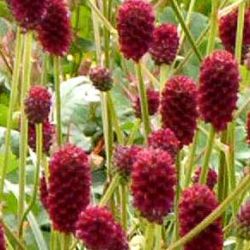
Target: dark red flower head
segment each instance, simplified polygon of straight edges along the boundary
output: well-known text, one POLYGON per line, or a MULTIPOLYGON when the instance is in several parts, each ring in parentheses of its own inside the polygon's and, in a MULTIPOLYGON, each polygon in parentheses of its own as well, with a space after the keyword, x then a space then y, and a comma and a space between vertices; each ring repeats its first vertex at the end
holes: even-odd
POLYGON ((96 88, 97 89, 101 91, 108 91, 112 88, 113 82, 111 71, 109 69, 102 67, 91 68, 89 75, 90 79, 91 80, 93 84, 96 88))
POLYGON ((175 160, 176 156, 177 153, 180 147, 180 143, 178 139, 176 137, 173 131, 171 130, 167 128, 168 129, 160 129, 155 131, 150 134, 148 140, 149 146, 150 146, 156 149, 161 149, 169 153, 173 160, 175 160))
POLYGON ((119 145, 115 148, 113 156, 113 163, 114 165, 121 174, 125 177, 129 177, 131 173, 134 161, 136 160, 137 154, 142 150, 139 146, 133 145, 135 146, 123 146, 119 145))
POLYGON ((6 250, 7 248, 6 247, 6 243, 5 239, 4 230, 1 224, 0 226, 0 250, 6 250))
POLYGON ((166 64, 171 65, 174 60, 176 56, 178 50, 179 44, 179 38, 176 25, 171 24, 167 24, 167 23, 159 26, 155 28, 153 35, 153 42, 150 48, 150 53, 153 59, 157 65, 166 64))
POLYGON ((250 146, 250 111, 247 116, 247 124, 246 128, 247 132, 247 142, 250 146))
POLYGON ((25 100, 25 111, 29 122, 34 124, 41 123, 45 122, 48 118, 50 111, 52 102, 51 99, 51 95, 47 89, 45 87, 37 85, 30 88, 29 93, 26 99, 25 100))
MULTIPOLYGON (((218 206, 218 202, 216 198, 214 193, 205 185, 196 184, 193 186, 183 191, 179 206, 179 212, 180 232, 181 236, 184 236, 196 226, 212 212, 218 206)), ((189 242, 185 245, 184 250, 198 250, 202 249, 211 250, 223 250, 223 232, 221 223, 219 218, 189 242)))
POLYGON ((38 29, 38 38, 41 43, 44 50, 53 55, 60 56, 65 55, 68 51, 70 47, 72 40, 72 32, 70 20, 70 16, 68 6, 66 6, 65 1, 61 0, 50 0, 48 6, 46 15, 43 19, 38 29))
MULTIPOLYGON (((219 22, 219 33, 220 37, 225 49, 233 54, 234 54, 235 48, 236 39, 237 27, 238 12, 237 10, 233 10, 233 11, 226 15, 221 18, 219 22)), ((245 12, 244 24, 243 37, 243 56, 245 51, 246 53, 250 46, 250 9, 247 9, 245 12)))
MULTIPOLYGON (((206 185, 212 190, 213 190, 215 185, 216 185, 218 181, 218 177, 217 173, 214 169, 210 168, 209 169, 207 177, 207 181, 206 185)), ((201 171, 201 167, 198 167, 196 170, 192 180, 193 180, 193 183, 198 183, 200 178, 201 171)))
POLYGON ((120 225, 115 221, 111 213, 106 208, 100 207, 89 207, 81 213, 78 221, 76 227, 76 236, 83 241, 85 246, 90 250, 128 250, 129 248, 127 238, 125 233, 122 229, 120 225))
MULTIPOLYGON (((47 120, 48 121, 43 122, 42 126, 43 132, 43 152, 47 154, 49 153, 50 149, 51 146, 53 142, 53 138, 55 134, 55 126, 47 120)), ((28 130, 28 143, 30 148, 34 151, 36 151, 36 132, 35 125, 31 123, 29 123, 28 130)))
POLYGON ((194 81, 186 76, 175 76, 168 80, 164 89, 162 93, 161 102, 161 111, 163 127, 165 128, 169 128, 173 131, 180 142, 181 146, 190 144, 192 142, 193 138, 196 128, 198 115, 197 106, 197 89, 194 81))
POLYGON ((153 39, 154 21, 155 19, 152 6, 147 2, 143 0, 126 0, 120 7, 118 11, 117 22, 117 26, 119 38, 120 49, 121 51, 127 59, 132 59, 137 62, 141 59, 141 58, 148 50, 150 46, 153 39))
MULTIPOLYGON (((160 96, 159 92, 151 88, 148 88, 147 91, 148 110, 149 115, 151 115, 151 116, 157 113, 159 106, 160 100, 160 96)), ((140 98, 141 97, 137 96, 133 104, 133 109, 134 107, 136 117, 141 118, 141 111, 140 98)))
POLYGON ((239 86, 239 81, 240 77, 239 72, 238 65, 232 54, 226 51, 215 51, 202 62, 200 73, 200 84, 198 94, 199 109, 202 116, 205 121, 211 123, 217 131, 221 131, 225 129, 228 123, 232 121, 233 117, 233 112, 236 108, 238 90, 239 86))
POLYGON ((172 208, 175 193, 174 188, 176 184, 176 174, 175 169, 172 158, 167 152, 160 149, 155 149, 149 148, 140 151, 137 155, 136 159, 133 165, 132 174, 132 187, 131 185, 134 206, 140 211, 141 215, 149 221, 161 224, 165 216, 169 213, 172 208))
POLYGON ((44 17, 46 13, 47 8, 48 0, 9 0, 8 3, 12 13, 17 22, 25 29, 32 29, 36 28, 44 17))
POLYGON ((240 211, 237 216, 236 223, 236 232, 238 237, 248 240, 250 240, 250 201, 248 201, 241 207, 240 211))
POLYGON ((82 149, 73 145, 68 144, 62 148, 52 156, 49 166, 50 173, 48 185, 48 202, 49 214, 53 224, 53 228, 64 233, 73 233, 75 229, 75 224, 81 211, 86 208, 90 201, 90 193, 91 175, 88 157, 82 149))

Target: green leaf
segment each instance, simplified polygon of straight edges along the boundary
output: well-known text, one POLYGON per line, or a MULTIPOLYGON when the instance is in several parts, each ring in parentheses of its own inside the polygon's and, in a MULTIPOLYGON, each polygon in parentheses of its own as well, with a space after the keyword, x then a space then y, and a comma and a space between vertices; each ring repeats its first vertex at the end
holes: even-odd
POLYGON ((69 51, 73 54, 78 53, 85 53, 90 51, 94 51, 95 49, 94 43, 91 41, 80 37, 76 37, 76 38, 71 48, 71 51, 69 51))
MULTIPOLYGON (((11 152, 10 151, 9 158, 9 162, 7 170, 7 174, 15 170, 16 168, 17 170, 18 164, 18 160, 16 156, 17 155, 15 155, 11 152)), ((2 149, 0 152, 0 166, 3 166, 4 162, 4 152, 2 149)))

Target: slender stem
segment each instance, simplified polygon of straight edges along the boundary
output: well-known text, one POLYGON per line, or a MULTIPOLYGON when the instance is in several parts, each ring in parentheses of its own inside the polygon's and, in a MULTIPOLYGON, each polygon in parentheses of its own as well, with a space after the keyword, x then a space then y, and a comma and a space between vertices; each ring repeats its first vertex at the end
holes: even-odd
POLYGON ((209 161, 212 153, 214 138, 215 140, 215 129, 211 126, 209 134, 208 142, 207 143, 206 150, 202 167, 201 172, 200 178, 200 182, 201 184, 205 184, 207 179, 207 176, 209 168, 209 161))
POLYGON ((155 246, 154 250, 161 250, 161 246, 162 232, 162 225, 157 225, 159 224, 155 225, 155 246))
POLYGON ((164 90, 163 89, 168 78, 168 75, 170 68, 168 65, 164 64, 163 63, 160 67, 160 90, 164 90))
POLYGON ((93 1, 94 0, 89 0, 90 5, 92 9, 96 14, 96 15, 98 18, 101 24, 103 24, 105 27, 111 34, 116 35, 117 35, 117 32, 112 25, 107 19, 101 12, 98 8, 93 1))
POLYGON ((159 85, 160 87, 160 82, 158 80, 146 66, 144 63, 141 63, 141 66, 143 74, 145 74, 152 83, 154 85, 158 87, 159 85))
POLYGON ((211 224, 222 215, 227 208, 230 203, 239 198, 240 194, 241 194, 247 190, 250 186, 250 175, 247 175, 241 182, 235 190, 231 192, 229 196, 209 215, 199 224, 189 232, 183 237, 170 246, 167 250, 173 250, 184 245, 194 238, 197 235, 211 224))
POLYGON ((117 113, 115 109, 114 104, 112 98, 112 97, 109 92, 108 94, 107 92, 108 96, 109 108, 112 119, 112 123, 113 123, 117 138, 119 144, 124 144, 124 137, 123 132, 121 128, 117 113))
MULTIPOLYGON (((31 65, 32 43, 32 33, 27 33, 25 36, 23 58, 23 70, 21 90, 21 126, 20 141, 20 145, 19 152, 20 150, 19 179, 19 188, 18 211, 18 216, 19 228, 23 227, 22 226, 22 218, 24 210, 25 198, 25 186, 26 164, 27 151, 28 131, 28 123, 25 112, 25 107, 24 100, 26 96, 28 89, 30 85, 31 75, 31 69, 32 63, 31 65)), ((22 238, 22 229, 19 233, 19 237, 22 238)))
POLYGON ((59 148, 62 144, 62 136, 61 111, 61 103, 60 84, 60 58, 56 56, 53 57, 54 75, 55 86, 56 98, 56 118, 57 136, 57 141, 59 148))
MULTIPOLYGON (((224 200, 225 194, 225 189, 227 188, 225 184, 225 178, 227 178, 227 169, 225 165, 226 163, 225 154, 224 152, 220 152, 220 160, 219 167, 218 184, 218 198, 220 202, 224 200)), ((221 136, 221 142, 224 143, 226 142, 227 138, 227 133, 225 132, 223 132, 221 136)))
MULTIPOLYGON (((94 36, 95 40, 96 54, 96 58, 97 62, 101 63, 101 39, 100 34, 99 23, 95 20, 97 20, 97 15, 95 11, 94 7, 96 7, 94 3, 94 6, 91 5, 92 20, 93 24, 94 36)), ((91 0, 91 4, 92 2, 92 0, 91 0)), ((98 8, 97 10, 99 11, 98 8)))
POLYGON ((62 237, 62 250, 69 250, 70 248, 70 235, 67 234, 63 234, 62 237))
MULTIPOLYGON (((105 119, 103 120, 104 126, 104 131, 106 142, 105 141, 106 148, 107 166, 108 176, 110 180, 111 178, 112 153, 113 147, 113 131, 112 116, 111 112, 115 113, 110 110, 110 106, 109 105, 111 96, 110 93, 103 93, 103 104, 102 108, 104 113, 104 117, 105 119)), ((109 30, 105 29, 104 30, 104 52, 105 58, 104 63, 106 68, 109 68, 111 63, 110 58, 110 34, 109 30)), ((103 3, 103 14, 105 18, 109 21, 108 6, 108 1, 104 0, 103 3)))
POLYGON ((12 68, 8 61, 8 59, 7 59, 5 54, 4 49, 1 44, 0 47, 0 55, 6 66, 6 67, 10 74, 12 74, 13 73, 12 68))
POLYGON ((26 217, 31 210, 35 204, 37 196, 39 185, 39 178, 40 168, 42 160, 43 139, 42 132, 42 124, 36 124, 36 151, 37 157, 35 173, 34 178, 34 184, 33 193, 29 204, 24 212, 20 222, 19 231, 21 235, 22 233, 23 227, 23 223, 26 217))
POLYGON ((176 1, 177 0, 170 0, 170 2, 172 5, 174 11, 181 25, 183 30, 185 33, 190 44, 193 49, 193 50, 197 57, 200 61, 202 60, 202 56, 196 45, 192 35, 189 29, 185 23, 185 22, 179 7, 176 1))
POLYGON ((5 224, 1 218, 1 224, 3 227, 6 234, 10 236, 11 239, 15 242, 19 249, 25 250, 26 249, 24 245, 20 240, 20 237, 19 239, 13 231, 12 233, 12 231, 6 223, 5 224))
MULTIPOLYGON (((228 133, 229 139, 228 141, 230 153, 229 156, 229 179, 231 186, 231 190, 235 189, 236 184, 235 165, 235 149, 236 125, 235 121, 232 121, 228 128, 228 133)), ((237 25, 236 43, 235 50, 235 55, 236 59, 240 65, 242 52, 243 32, 244 27, 245 7, 245 1, 239 5, 237 25)), ((232 205, 233 209, 233 215, 235 216, 237 212, 237 204, 235 201, 232 205)))
POLYGON ((128 196, 128 190, 126 182, 125 184, 124 182, 121 186, 121 210, 122 224, 124 229, 127 230, 128 224, 127 212, 128 196))
POLYGON ((142 75, 141 68, 141 64, 137 62, 136 66, 138 81, 138 87, 140 98, 140 102, 142 118, 144 129, 144 134, 146 143, 147 143, 148 137, 149 134, 151 129, 150 126, 150 121, 148 111, 148 103, 146 91, 142 75))
MULTIPOLYGON (((189 6, 187 14, 185 24, 186 22, 187 27, 189 27, 191 20, 192 14, 196 0, 190 0, 189 6)), ((180 41, 180 45, 179 48, 180 46, 179 50, 181 48, 185 38, 185 33, 184 31, 181 35, 180 41)))
POLYGON ((1 169, 0 188, 0 200, 2 201, 3 194, 4 190, 4 183, 9 163, 9 159, 11 146, 11 133, 12 121, 12 117, 14 110, 17 97, 17 93, 18 87, 20 69, 21 63, 21 59, 23 43, 23 37, 21 33, 20 28, 17 29, 15 53, 16 57, 15 59, 13 73, 12 78, 12 82, 9 107, 7 121, 7 127, 5 137, 4 159, 4 163, 1 169))
POLYGON ((58 246, 57 238, 58 234, 57 231, 56 231, 53 229, 50 235, 50 250, 56 250, 58 249, 57 245, 58 246))
POLYGON ((241 61, 242 50, 243 34, 244 26, 245 8, 246 3, 244 0, 239 6, 238 12, 237 29, 236 41, 235 52, 235 56, 238 62, 240 63, 241 61))
POLYGON ((195 134, 192 146, 190 150, 190 154, 188 159, 187 166, 185 169, 186 170, 185 175, 186 176, 185 181, 185 187, 188 187, 190 183, 191 179, 191 177, 193 169, 195 157, 196 148, 197 148, 199 134, 198 129, 195 134))
POLYGON ((109 202, 111 198, 114 193, 114 192, 120 183, 120 178, 121 178, 119 174, 116 174, 113 178, 109 186, 108 187, 108 188, 102 198, 99 204, 99 206, 104 206, 109 202))
POLYGON ((182 152, 178 152, 176 159, 176 168, 177 182, 176 187, 175 204, 174 212, 175 216, 175 238, 174 236, 175 241, 179 239, 179 202, 181 190, 181 181, 180 179, 181 175, 181 171, 180 154, 182 152))
MULTIPOLYGON (((108 69, 110 66, 110 34, 109 30, 105 29, 104 30, 104 47, 105 61, 105 65, 108 69)), ((103 3, 103 14, 105 18, 109 21, 108 8, 108 1, 104 0, 103 3)))
MULTIPOLYGON (((192 56, 193 54, 193 50, 191 47, 185 55, 185 58, 180 62, 178 66, 174 69, 173 74, 174 75, 178 74, 187 63, 192 56)), ((201 45, 205 38, 209 30, 209 24, 202 32, 195 42, 195 44, 198 48, 201 45)))
POLYGON ((218 15, 219 1, 217 0, 212 0, 212 7, 211 20, 210 35, 208 40, 207 51, 207 55, 209 55, 213 50, 215 45, 215 41, 217 29, 218 20, 218 15))
MULTIPOLYGON (((228 130, 228 135, 229 151, 229 155, 228 174, 228 180, 230 184, 231 190, 234 190, 236 186, 236 182, 235 167, 235 131, 236 125, 234 121, 229 125, 228 130)), ((235 216, 237 212, 236 208, 236 204, 234 201, 233 206, 233 215, 235 216)))
POLYGON ((148 222, 147 225, 145 235, 145 239, 144 250, 150 250, 154 249, 154 234, 155 224, 148 222))
POLYGON ((111 166, 112 157, 113 137, 113 133, 112 126, 111 115, 109 111, 109 99, 107 93, 103 92, 101 94, 102 118, 103 128, 104 133, 105 149, 106 157, 106 161, 108 177, 111 178, 111 166))

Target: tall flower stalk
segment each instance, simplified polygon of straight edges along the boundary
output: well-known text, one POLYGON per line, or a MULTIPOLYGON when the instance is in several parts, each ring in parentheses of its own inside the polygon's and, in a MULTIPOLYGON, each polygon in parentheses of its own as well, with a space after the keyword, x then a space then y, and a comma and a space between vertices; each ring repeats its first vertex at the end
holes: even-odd
POLYGON ((61 106, 60 81, 60 59, 58 56, 54 56, 53 58, 54 76, 55 83, 56 101, 56 117, 57 135, 57 143, 59 147, 62 145, 62 131, 61 110, 61 106))
POLYGON ((15 106, 17 99, 17 93, 20 74, 20 69, 22 57, 23 40, 23 36, 21 32, 21 30, 18 26, 17 30, 16 35, 15 56, 16 55, 13 72, 12 79, 11 91, 9 107, 7 121, 7 127, 5 137, 5 142, 4 161, 3 166, 1 170, 0 189, 0 199, 1 201, 3 197, 4 187, 4 183, 9 163, 10 154, 11 150, 11 133, 13 114, 15 106))
POLYGON ((21 94, 20 98, 21 106, 21 127, 20 132, 21 130, 20 139, 20 154, 19 177, 19 203, 18 208, 19 230, 19 236, 22 237, 22 221, 24 210, 25 197, 26 171, 26 161, 28 146, 28 121, 25 112, 25 105, 24 101, 26 97, 30 85, 31 75, 31 71, 32 63, 31 65, 32 47, 32 40, 33 34, 29 31, 25 36, 24 40, 23 63, 22 81, 21 88, 21 94))

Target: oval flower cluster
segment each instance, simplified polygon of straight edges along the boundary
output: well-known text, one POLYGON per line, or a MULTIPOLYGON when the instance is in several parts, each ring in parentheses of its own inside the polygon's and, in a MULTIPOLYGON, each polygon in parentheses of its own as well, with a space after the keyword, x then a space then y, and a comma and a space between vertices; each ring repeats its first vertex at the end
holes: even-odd
POLYGON ((69 8, 66 4, 64 0, 22 0, 9 0, 8 3, 11 11, 13 15, 16 20, 24 30, 35 30, 38 34, 38 38, 41 44, 45 51, 53 55, 57 56, 61 56, 65 55, 68 51, 70 47, 72 40, 72 31, 70 19, 69 8))

